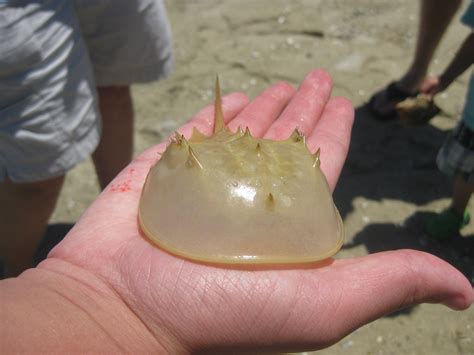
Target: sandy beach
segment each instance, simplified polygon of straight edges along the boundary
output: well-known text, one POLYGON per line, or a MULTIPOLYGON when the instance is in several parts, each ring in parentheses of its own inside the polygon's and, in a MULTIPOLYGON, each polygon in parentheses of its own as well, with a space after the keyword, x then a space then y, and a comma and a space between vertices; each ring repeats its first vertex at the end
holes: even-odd
MULTIPOLYGON (((133 88, 136 115, 135 138, 135 154, 163 140, 202 107, 212 102, 214 78, 219 73, 223 92, 243 91, 252 98, 270 84, 283 80, 297 85, 312 68, 324 68, 334 79, 334 94, 348 97, 354 104, 356 115, 349 155, 334 195, 335 202, 343 216, 346 232, 346 243, 336 258, 348 258, 386 250, 409 248, 433 253, 457 267, 474 283, 474 223, 462 230, 462 236, 443 243, 431 241, 423 232, 421 221, 426 214, 440 211, 449 204, 450 180, 438 172, 435 161, 437 151, 448 133, 455 125, 463 106, 468 76, 467 72, 437 99, 442 112, 427 125, 415 128, 405 126, 398 122, 379 123, 370 116, 365 106, 372 93, 403 73, 411 58, 417 31, 418 1, 326 0, 168 0, 167 4, 174 37, 176 71, 167 79, 151 85, 140 85, 133 88)), ((421 305, 386 316, 358 330, 320 354, 474 354, 474 309, 458 313, 440 305, 421 305)), ((87 161, 76 167, 68 176, 51 224, 73 224, 100 191, 91 162, 87 161)), ((459 23, 460 11, 444 39, 429 70, 433 74, 440 73, 469 31, 459 23)), ((471 201, 469 209, 474 216, 474 205, 471 201)))

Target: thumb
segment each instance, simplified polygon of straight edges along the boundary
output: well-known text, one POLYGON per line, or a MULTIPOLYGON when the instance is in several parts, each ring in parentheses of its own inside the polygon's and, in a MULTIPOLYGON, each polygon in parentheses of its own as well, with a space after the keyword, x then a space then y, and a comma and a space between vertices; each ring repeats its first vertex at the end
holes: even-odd
MULTIPOLYGON (((338 290, 324 293, 332 294, 332 303, 329 307, 325 306, 325 313, 330 315, 324 322, 324 328, 328 335, 329 344, 334 343, 361 326, 397 310, 421 303, 441 303, 455 310, 463 310, 469 308, 474 301, 474 292, 472 286, 462 273, 446 262, 428 253, 410 250, 400 250, 373 254, 359 259, 335 261, 331 267, 333 272, 329 279, 325 281, 324 290, 338 290)), ((321 328, 320 320, 315 320, 315 329, 321 328)), ((321 278, 318 282, 318 289, 320 293, 323 285, 321 278)), ((316 303, 311 306, 323 309, 322 305, 316 303)))

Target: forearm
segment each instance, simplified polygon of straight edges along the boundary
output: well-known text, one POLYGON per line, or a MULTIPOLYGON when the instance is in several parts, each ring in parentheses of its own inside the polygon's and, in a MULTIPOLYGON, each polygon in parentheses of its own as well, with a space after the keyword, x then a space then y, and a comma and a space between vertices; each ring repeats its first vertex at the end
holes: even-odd
POLYGON ((145 327, 113 291, 104 283, 83 270, 61 261, 54 261, 44 267, 29 270, 17 278, 0 281, 0 290, 3 328, 1 334, 2 349, 8 353, 15 352, 60 352, 102 352, 107 353, 130 352, 159 352, 163 350, 145 327))
POLYGON ((474 32, 471 33, 465 40, 453 59, 445 70, 440 76, 440 80, 443 84, 444 88, 448 86, 472 64, 474 59, 474 32))

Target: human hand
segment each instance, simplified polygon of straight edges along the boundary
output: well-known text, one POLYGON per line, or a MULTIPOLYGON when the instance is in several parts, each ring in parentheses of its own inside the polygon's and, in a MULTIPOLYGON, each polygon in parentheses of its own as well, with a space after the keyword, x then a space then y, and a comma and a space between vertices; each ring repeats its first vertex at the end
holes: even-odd
MULTIPOLYGON (((329 346, 359 327, 397 309, 423 302, 442 303, 454 309, 465 309, 473 302, 474 294, 469 282, 453 267, 429 254, 407 250, 384 252, 353 259, 329 260, 312 264, 277 267, 225 267, 192 262, 172 255, 153 245, 138 228, 137 215, 140 193, 148 171, 167 146, 163 143, 151 148, 139 156, 112 182, 83 215, 68 235, 38 268, 44 272, 63 275, 86 288, 90 299, 79 304, 86 308, 90 319, 98 322, 99 305, 114 304, 112 318, 117 328, 123 324, 122 314, 135 321, 129 334, 111 337, 124 349, 160 349, 171 353, 206 349, 243 348, 271 348, 283 350, 319 349, 329 346), (132 343, 140 338, 133 348, 132 343)), ((350 102, 343 98, 331 97, 332 82, 326 73, 317 70, 308 74, 297 91, 285 82, 273 85, 251 102, 243 94, 232 94, 222 98, 225 120, 233 131, 239 126, 248 126, 254 136, 285 140, 297 126, 305 134, 311 152, 321 147, 321 166, 333 191, 347 154, 354 113, 350 102)), ((194 127, 209 135, 213 127, 213 108, 209 105, 178 130, 188 138, 194 127)), ((115 330, 101 326, 110 335, 115 330)))

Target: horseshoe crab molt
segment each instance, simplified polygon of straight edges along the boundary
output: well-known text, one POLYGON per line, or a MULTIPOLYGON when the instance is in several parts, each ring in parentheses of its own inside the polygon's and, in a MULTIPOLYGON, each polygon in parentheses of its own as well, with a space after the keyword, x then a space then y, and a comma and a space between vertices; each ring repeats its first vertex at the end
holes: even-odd
POLYGON ((158 162, 150 170, 143 188, 139 208, 139 223, 145 234, 154 242, 164 249, 181 257, 204 262, 231 264, 244 263, 282 264, 312 262, 328 258, 336 253, 342 245, 344 236, 342 220, 335 206, 325 177, 320 168, 320 150, 312 155, 306 145, 304 135, 297 130, 286 140, 280 141, 253 138, 248 128, 232 133, 224 126, 219 85, 216 81, 215 117, 214 134, 208 138, 195 129, 189 140, 177 133, 158 162))
POLYGON ((434 101, 426 96, 421 94, 413 98, 408 98, 401 102, 396 105, 396 109, 402 123, 411 126, 420 126, 428 123, 431 118, 432 118, 441 112, 441 109, 436 105, 434 101))

